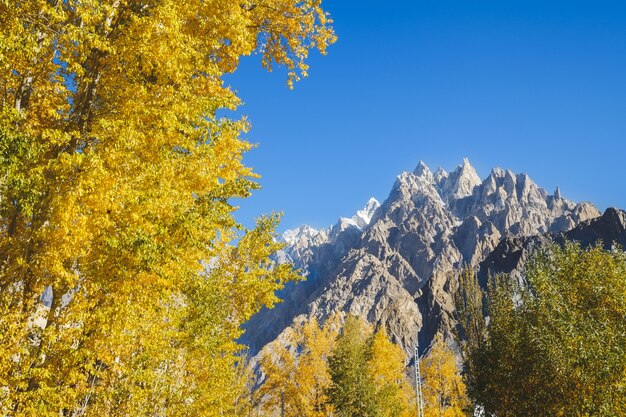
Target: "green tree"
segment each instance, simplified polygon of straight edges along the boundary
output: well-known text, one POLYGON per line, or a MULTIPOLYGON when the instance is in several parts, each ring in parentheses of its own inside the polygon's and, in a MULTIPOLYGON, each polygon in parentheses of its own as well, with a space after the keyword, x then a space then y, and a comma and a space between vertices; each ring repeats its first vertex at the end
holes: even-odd
POLYGON ((385 331, 381 330, 374 333, 369 325, 358 317, 348 316, 329 362, 332 384, 329 391, 329 398, 338 416, 364 416, 411 416, 411 405, 414 401, 411 387, 405 372, 405 355, 401 348, 390 341, 385 331))
POLYGON ((335 39, 329 18, 317 0, 0 0, 0 287, 0 414, 13 416, 150 415, 232 415, 241 386, 238 368, 240 325, 263 306, 277 302, 274 292, 296 276, 289 266, 275 266, 268 257, 281 247, 273 240, 277 216, 261 218, 255 229, 247 230, 235 221, 233 200, 250 196, 258 176, 242 162, 243 154, 253 146, 243 137, 249 129, 248 121, 217 116, 222 109, 235 109, 240 103, 233 89, 223 81, 224 75, 235 71, 241 58, 259 52, 263 66, 285 65, 290 84, 307 71, 305 60, 311 47, 323 51, 335 39))
POLYGON ((480 286, 476 272, 468 267, 461 271, 458 277, 458 287, 454 294, 454 299, 458 324, 455 329, 455 335, 460 347, 461 354, 463 361, 463 375, 470 398, 476 398, 476 394, 471 391, 479 385, 473 380, 477 377, 478 373, 474 368, 480 365, 481 355, 486 337, 485 304, 485 294, 480 286))
POLYGON ((488 413, 500 416, 617 416, 626 414, 626 305, 626 254, 620 250, 609 252, 597 246, 585 250, 575 243, 566 243, 563 247, 553 244, 534 252, 526 267, 525 274, 528 285, 521 287, 504 277, 494 280, 489 292, 489 327, 484 342, 477 350, 471 350, 467 358, 473 375, 468 380, 470 393, 477 403, 484 405, 488 413))
POLYGON ((369 325, 358 317, 348 316, 339 337, 340 315, 332 315, 321 328, 315 319, 298 321, 277 340, 264 349, 259 364, 262 381, 255 395, 264 415, 282 415, 294 417, 325 417, 329 415, 351 416, 356 415, 384 417, 407 417, 412 415, 413 390, 405 374, 405 354, 399 346, 392 343, 384 330, 374 333, 369 325))
POLYGON ((371 358, 371 350, 368 342, 372 332, 370 327, 360 318, 353 316, 348 316, 331 357, 329 359, 329 366, 332 384, 329 390, 329 399, 339 417, 349 417, 353 416, 372 417, 376 415, 375 392, 374 383, 368 370, 368 364, 371 358))

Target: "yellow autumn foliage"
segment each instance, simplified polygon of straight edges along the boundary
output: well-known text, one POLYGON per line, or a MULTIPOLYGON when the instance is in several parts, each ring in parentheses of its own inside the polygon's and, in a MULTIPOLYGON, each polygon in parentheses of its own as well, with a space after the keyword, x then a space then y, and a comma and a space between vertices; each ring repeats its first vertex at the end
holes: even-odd
POLYGON ((405 367, 406 355, 402 348, 391 341, 383 327, 372 336, 371 345, 371 357, 369 361, 369 372, 374 384, 375 395, 379 417, 412 417, 415 413, 415 400, 414 389, 407 377, 407 373, 405 367))
POLYGON ((287 328, 279 338, 264 348, 260 356, 258 369, 260 376, 257 390, 251 394, 255 398, 248 410, 250 416, 259 417, 281 416, 293 417, 363 416, 368 417, 411 417, 416 412, 414 388, 407 375, 406 356, 400 346, 393 343, 384 328, 376 331, 361 318, 349 315, 345 318, 345 323, 341 326, 341 314, 334 314, 321 327, 315 318, 308 320, 300 319, 291 327, 287 328))
POLYGON ((256 174, 242 163, 242 154, 252 147, 242 136, 249 130, 249 122, 216 116, 220 109, 235 109, 240 102, 233 90, 223 82, 223 75, 235 71, 241 58, 258 50, 264 67, 287 66, 289 85, 307 72, 306 58, 311 47, 324 51, 335 38, 319 0, 269 0, 0 0, 0 229, 0 415, 27 416, 183 415, 204 416, 231 415, 243 388, 237 365, 240 325, 263 306, 277 302, 274 291, 296 276, 289 266, 275 266, 268 257, 280 247, 273 239, 276 216, 260 218, 255 229, 247 230, 235 222, 233 199, 246 197, 257 187, 256 174))
POLYGON ((254 409, 255 415, 283 415, 287 417, 326 417, 333 411, 328 401, 327 392, 331 382, 327 361, 328 356, 332 353, 339 330, 339 315, 333 315, 321 327, 315 318, 298 321, 293 328, 289 328, 282 337, 265 348, 260 360, 259 369, 263 376, 262 383, 256 394, 260 408, 254 409))
POLYGON ((424 413, 426 417, 464 417, 470 405, 465 386, 454 354, 441 335, 437 334, 427 355, 421 359, 421 373, 423 381, 424 413))

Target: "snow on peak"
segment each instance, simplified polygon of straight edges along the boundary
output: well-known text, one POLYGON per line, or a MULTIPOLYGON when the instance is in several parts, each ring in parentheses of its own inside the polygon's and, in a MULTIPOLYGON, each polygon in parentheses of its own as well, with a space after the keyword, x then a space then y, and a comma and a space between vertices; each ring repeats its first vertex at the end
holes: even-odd
MULTIPOLYGON (((364 207, 360 210, 358 210, 356 214, 350 218, 346 218, 344 217, 340 218, 340 224, 347 225, 355 226, 359 229, 364 229, 370 223, 373 216, 376 210, 380 207, 380 203, 374 198, 370 198, 364 207)), ((346 227, 342 227, 343 230, 346 227)))
POLYGON ((374 198, 370 198, 363 208, 357 211, 355 215, 349 218, 342 217, 335 226, 319 230, 311 227, 307 225, 303 225, 297 228, 286 230, 282 235, 282 241, 286 242, 289 246, 296 247, 301 247, 311 245, 318 245, 324 243, 334 236, 338 233, 352 226, 362 230, 369 224, 376 210, 380 207, 380 203, 374 198))
POLYGON ((293 244, 303 238, 311 239, 321 233, 320 231, 311 227, 307 225, 303 225, 297 228, 286 230, 282 235, 282 239, 289 244, 293 244))
POLYGON ((490 176, 496 178, 500 178, 504 177, 506 172, 503 168, 499 167, 496 167, 492 169, 490 176))
POLYGON ((380 203, 374 198, 370 198, 366 204, 363 209, 357 211, 357 213, 351 218, 356 222, 358 227, 362 228, 369 224, 376 210, 380 207, 380 203))
POLYGON ((470 178, 470 176, 473 180, 477 180, 480 181, 480 177, 478 175, 476 171, 469 161, 469 159, 467 158, 463 158, 463 162, 456 168, 455 172, 459 172, 464 176, 470 178))
POLYGON ((435 182, 438 184, 442 183, 444 180, 448 178, 449 174, 446 170, 441 167, 440 167, 435 171, 434 176, 435 182))

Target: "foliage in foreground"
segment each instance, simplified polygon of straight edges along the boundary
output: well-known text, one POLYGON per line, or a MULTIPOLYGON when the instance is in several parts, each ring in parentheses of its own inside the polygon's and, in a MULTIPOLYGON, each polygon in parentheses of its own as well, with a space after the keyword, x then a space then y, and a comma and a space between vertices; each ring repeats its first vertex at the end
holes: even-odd
POLYGON ((329 318, 321 328, 315 320, 299 322, 286 337, 266 348, 260 363, 260 369, 264 377, 262 384, 257 392, 262 415, 284 415, 290 417, 321 417, 330 415, 341 416, 411 416, 412 389, 404 370, 405 355, 399 347, 391 342, 384 331, 373 332, 372 328, 362 320, 349 315, 342 328, 338 315, 329 318))
POLYGON ((461 307, 461 322, 468 337, 466 348, 466 378, 470 396, 479 404, 483 405, 488 415, 507 416, 615 416, 626 415, 626 280, 626 254, 620 250, 609 252, 598 246, 586 250, 573 243, 568 243, 563 247, 553 245, 537 250, 529 261, 525 273, 528 286, 513 285, 505 276, 496 279, 490 284, 488 305, 489 327, 483 331, 480 324, 472 325, 482 321, 482 299, 476 278, 466 279, 456 303, 461 307))
POLYGON ((323 417, 330 415, 332 408, 328 401, 327 391, 332 381, 326 361, 334 349, 340 325, 338 316, 333 316, 321 327, 315 319, 300 321, 277 341, 265 349, 259 364, 264 377, 262 384, 254 394, 256 400, 252 411, 266 415, 278 415, 284 410, 284 416, 323 417))
POLYGON ((223 75, 235 71, 240 58, 259 50, 264 67, 287 66, 290 83, 306 72, 305 58, 312 47, 323 51, 335 38, 319 1, 307 0, 80 0, 1 1, 0 6, 0 296, 0 415, 27 416, 135 415, 232 415, 242 387, 235 339, 241 334, 240 325, 262 306, 275 303, 274 291, 296 276, 288 266, 275 266, 267 258, 280 247, 273 240, 276 217, 262 218, 254 230, 245 230, 234 220, 231 199, 246 197, 257 187, 255 174, 242 164, 242 154, 252 146, 241 137, 249 128, 247 121, 216 117, 220 109, 235 109, 240 102, 233 91, 223 83, 223 75))
POLYGON ((348 316, 332 355, 329 359, 329 369, 332 381, 329 391, 329 399, 339 417, 347 417, 357 415, 366 417, 383 416, 411 416, 415 408, 411 406, 412 400, 412 389, 404 370, 406 357, 401 348, 390 341, 384 329, 374 332, 363 320, 353 316, 348 316))
POLYGON ((423 381, 424 411, 425 417, 463 417, 467 415, 467 411, 471 408, 464 384, 454 351, 447 344, 441 334, 437 334, 427 355, 421 359, 421 372, 423 381))
MULTIPOLYGON (((407 376, 406 355, 399 346, 392 343, 383 328, 375 332, 366 322, 354 316, 348 316, 342 328, 338 316, 333 316, 321 327, 315 320, 299 322, 278 340, 265 349, 260 362, 260 368, 263 378, 259 388, 255 393, 256 398, 251 415, 284 415, 290 417, 356 416, 395 417, 413 416, 416 411, 414 388, 407 376)), ((424 378, 425 408, 426 416, 463 416, 468 403, 463 383, 452 351, 439 337, 425 358, 421 358, 424 378)))

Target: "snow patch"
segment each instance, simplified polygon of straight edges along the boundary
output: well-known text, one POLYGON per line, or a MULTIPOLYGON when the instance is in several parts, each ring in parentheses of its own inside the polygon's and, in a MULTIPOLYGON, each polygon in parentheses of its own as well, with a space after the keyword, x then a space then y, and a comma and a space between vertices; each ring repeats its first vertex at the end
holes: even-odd
POLYGON ((297 242, 303 238, 311 239, 316 236, 321 232, 307 225, 304 225, 297 228, 293 229, 286 230, 282 235, 282 240, 291 245, 297 242))

